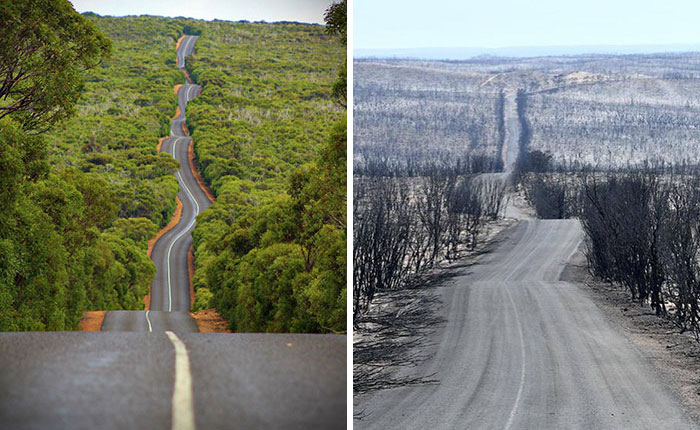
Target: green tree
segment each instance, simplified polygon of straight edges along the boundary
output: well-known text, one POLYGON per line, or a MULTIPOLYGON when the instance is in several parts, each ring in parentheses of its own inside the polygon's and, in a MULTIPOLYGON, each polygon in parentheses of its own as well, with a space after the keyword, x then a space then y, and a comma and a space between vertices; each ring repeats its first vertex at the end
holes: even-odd
MULTIPOLYGON (((154 233, 157 227, 148 219, 116 220, 128 202, 135 201, 135 212, 143 211, 160 223, 173 212, 178 181, 170 174, 179 165, 166 155, 157 156, 152 145, 144 151, 138 142, 148 129, 154 134, 163 130, 168 116, 150 105, 133 122, 120 117, 124 104, 111 110, 116 117, 97 116, 91 120, 76 121, 76 127, 66 127, 64 140, 56 140, 54 136, 40 133, 71 114, 78 100, 86 70, 99 64, 109 52, 111 43, 89 20, 77 14, 68 2, 56 0, 13 2, 0 0, 0 17, 3 21, 0 58, 0 195, 3 211, 0 215, 0 330, 62 330, 75 328, 85 309, 143 309, 142 301, 156 269, 146 255, 147 236, 154 233), (63 162, 49 169, 47 143, 49 139, 63 162), (91 138, 78 145, 73 130, 83 131, 92 125, 91 138), (115 157, 100 151, 111 146, 118 147, 123 155, 115 157), (133 184, 137 190, 135 198, 126 199, 123 191, 133 184), (116 164, 127 174, 109 176, 116 164), (84 162, 75 162, 76 153, 84 162)), ((158 83, 172 100, 172 82, 158 83)), ((126 89, 119 93, 130 95, 138 91, 126 89)), ((109 88, 110 84, 102 83, 102 91, 109 88)), ((145 80, 143 86, 154 85, 145 80)))
POLYGON ((330 34, 338 34, 341 38, 341 43, 346 46, 347 42, 347 13, 346 0, 341 1, 333 4, 327 8, 324 14, 324 20, 326 24, 326 32, 330 34))
POLYGON ((157 234, 158 228, 151 220, 141 217, 135 218, 118 218, 113 224, 111 230, 119 236, 133 240, 137 244, 139 244, 143 247, 147 247, 149 240, 157 234))
MULTIPOLYGON (((340 36, 341 42, 344 46, 347 44, 347 14, 346 1, 344 0, 333 4, 325 11, 324 18, 326 25, 326 32, 330 34, 336 34, 340 36)), ((347 67, 346 62, 342 62, 338 74, 338 78, 334 84, 332 89, 333 95, 344 108, 347 104, 347 67)))
POLYGON ((111 52, 111 42, 92 23, 74 11, 68 0, 0 0, 0 21, 3 25, 0 34, 0 118, 12 113, 25 130, 46 130, 55 123, 72 115, 83 86, 81 71, 95 66, 111 52))

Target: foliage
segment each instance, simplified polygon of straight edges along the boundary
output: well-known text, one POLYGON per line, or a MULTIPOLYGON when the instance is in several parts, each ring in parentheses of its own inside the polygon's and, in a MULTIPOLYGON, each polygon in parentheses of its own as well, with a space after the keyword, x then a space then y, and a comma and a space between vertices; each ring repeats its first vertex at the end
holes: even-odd
POLYGON ((211 253, 205 267, 206 277, 202 282, 214 295, 213 302, 224 317, 230 320, 233 329, 240 331, 309 332, 322 331, 344 331, 346 315, 345 234, 345 123, 341 120, 337 125, 331 139, 322 150, 316 163, 306 165, 294 172, 290 178, 287 193, 242 212, 226 231, 221 241, 202 241, 211 253))
MULTIPOLYGON (((17 63, 46 75, 27 83, 27 94, 46 96, 0 120, 0 197, 4 210, 0 222, 0 330, 62 330, 76 328, 84 309, 141 309, 156 269, 146 255, 147 240, 167 221, 175 209, 178 184, 172 173, 180 165, 168 155, 155 153, 157 138, 167 134, 176 99, 172 86, 182 78, 174 67, 174 44, 183 31, 185 20, 148 17, 102 18, 93 14, 77 15, 68 3, 51 1, 51 15, 36 25, 43 12, 34 2, 24 2, 3 6, 2 13, 13 14, 23 25, 2 27, 3 41, 42 41, 39 51, 32 51, 32 42, 17 63), (73 111, 77 114, 44 134, 35 133, 66 117, 73 111), (51 64, 45 64, 33 57, 51 54, 56 57, 51 64), (42 113, 42 103, 55 103, 55 109, 42 113), (109 45, 114 47, 113 57, 105 58, 109 45), (31 34, 19 34, 28 28, 37 30, 31 34), (60 84, 68 85, 65 90, 54 88, 60 84), (62 70, 64 77, 53 76, 62 70)), ((25 91, 21 85, 14 89, 25 91)))
POLYGON ((342 45, 346 45, 347 41, 347 8, 345 0, 343 0, 334 3, 327 8, 324 14, 324 18, 326 25, 326 32, 330 34, 338 34, 341 38, 342 45))
POLYGON ((0 20, 3 24, 0 41, 0 118, 10 114, 27 130, 46 130, 57 122, 72 115, 83 84, 80 71, 97 66, 110 52, 111 44, 108 38, 89 21, 74 11, 67 0, 26 0, 22 1, 2 0, 0 4, 0 20))
POLYGON ((202 287, 197 290, 194 303, 192 308, 192 312, 196 312, 200 310, 212 308, 211 302, 213 295, 207 287, 202 287))
MULTIPOLYGON (((344 46, 347 44, 347 11, 346 0, 341 1, 334 3, 326 9, 324 16, 326 24, 326 32, 329 34, 336 34, 340 36, 341 42, 344 46)), ((343 107, 346 107, 347 99, 347 66, 343 62, 338 73, 338 78, 333 86, 332 93, 333 95, 343 107)))
POLYGON ((174 47, 187 20, 152 17, 128 17, 120 18, 104 17, 88 14, 87 18, 113 40, 114 55, 99 66, 85 73, 85 90, 77 106, 77 116, 49 134, 51 163, 58 168, 73 167, 87 173, 93 173, 108 180, 117 195, 120 218, 147 218, 158 227, 165 226, 176 207, 177 182, 172 173, 179 168, 179 163, 167 154, 158 154, 156 150, 157 138, 169 135, 170 118, 178 101, 172 87, 183 79, 174 65, 174 47))
POLYGON ((14 184, 2 195, 4 211, 0 227, 0 330, 61 330, 75 328, 84 309, 140 309, 143 305, 141 299, 146 293, 155 271, 154 266, 134 240, 100 230, 114 223, 118 209, 109 183, 95 174, 86 174, 71 168, 50 173, 38 148, 46 147, 43 136, 27 136, 19 125, 6 118, 0 122, 0 147, 2 164, 11 163, 13 168, 3 169, 3 182, 14 184))
POLYGON ((198 40, 195 55, 185 61, 189 74, 203 88, 202 95, 188 104, 187 122, 195 143, 195 151, 205 180, 216 194, 217 202, 199 216, 194 233, 196 264, 195 280, 196 300, 207 301, 205 291, 212 293, 211 303, 231 322, 232 329, 240 331, 311 332, 345 330, 345 260, 346 142, 344 112, 332 99, 333 77, 338 59, 344 59, 344 50, 329 37, 320 26, 292 23, 263 24, 212 22, 201 24, 203 36, 198 40))

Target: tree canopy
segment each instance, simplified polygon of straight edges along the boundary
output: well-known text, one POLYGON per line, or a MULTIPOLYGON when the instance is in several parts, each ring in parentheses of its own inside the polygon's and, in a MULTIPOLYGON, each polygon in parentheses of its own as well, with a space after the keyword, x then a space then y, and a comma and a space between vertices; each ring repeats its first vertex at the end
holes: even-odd
POLYGON ((346 0, 331 4, 324 14, 324 18, 326 25, 326 32, 330 34, 336 34, 340 35, 343 46, 347 44, 347 15, 346 0))
POLYGON ((345 111, 334 96, 333 76, 344 73, 345 50, 340 42, 318 26, 290 23, 267 25, 256 23, 205 23, 193 57, 185 62, 191 77, 203 87, 202 95, 188 104, 187 120, 203 175, 217 196, 217 201, 198 217, 194 233, 196 307, 214 306, 231 324, 230 328, 237 331, 298 332, 344 332, 346 328, 346 134, 345 111))
POLYGON ((12 114, 25 130, 46 130, 55 123, 72 115, 83 86, 81 71, 98 65, 111 51, 111 41, 87 19, 75 12, 68 0, 0 0, 0 20, 3 24, 0 34, 0 118, 12 114))

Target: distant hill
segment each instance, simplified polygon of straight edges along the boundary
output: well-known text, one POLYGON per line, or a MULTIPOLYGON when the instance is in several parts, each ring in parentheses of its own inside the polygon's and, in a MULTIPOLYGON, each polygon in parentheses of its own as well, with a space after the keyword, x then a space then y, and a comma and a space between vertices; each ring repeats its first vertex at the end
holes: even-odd
POLYGON ((384 58, 410 58, 436 60, 442 59, 463 60, 481 56, 506 57, 528 57, 595 54, 648 54, 666 52, 685 52, 700 51, 700 43, 696 44, 648 45, 592 45, 570 46, 532 46, 493 48, 455 47, 411 48, 397 49, 354 49, 354 58, 365 58, 369 57, 384 58))

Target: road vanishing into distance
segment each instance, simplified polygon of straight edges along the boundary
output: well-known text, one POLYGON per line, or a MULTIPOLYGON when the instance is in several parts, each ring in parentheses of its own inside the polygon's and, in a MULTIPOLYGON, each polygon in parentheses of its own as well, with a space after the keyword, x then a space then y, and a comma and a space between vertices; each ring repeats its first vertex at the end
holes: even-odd
MULTIPOLYGON (((180 169, 176 174, 180 189, 178 197, 182 203, 182 215, 177 225, 161 237, 154 245, 151 256, 157 270, 156 275, 151 285, 150 309, 146 311, 112 311, 107 313, 102 327, 102 331, 160 331, 169 330, 180 333, 198 331, 196 323, 188 314, 191 308, 188 260, 189 249, 192 244, 191 232, 194 228, 196 216, 211 204, 206 195, 198 184, 190 167, 188 149, 192 140, 184 131, 187 103, 199 94, 201 87, 186 80, 184 85, 180 86, 177 93, 179 113, 171 122, 170 136, 162 142, 161 151, 169 153, 180 162, 180 169)), ((198 36, 185 36, 177 48, 177 65, 184 75, 185 57, 192 54, 198 36)))
MULTIPOLYGON (((530 220, 519 209, 508 207, 506 216, 520 219, 516 225, 503 233, 504 239, 478 261, 438 287, 445 325, 437 328, 426 343, 412 352, 429 358, 416 367, 400 369, 398 377, 422 378, 436 382, 383 390, 363 395, 356 402, 354 428, 359 429, 583 430, 699 429, 681 407, 678 399, 658 376, 641 351, 627 340, 594 303, 582 285, 560 281, 561 273, 575 252, 581 252, 583 233, 578 220, 530 220)), ((480 175, 487 180, 506 180, 517 157, 519 125, 513 96, 507 96, 505 109, 506 137, 502 154, 506 173, 480 175)))
MULTIPOLYGON (((107 313, 101 332, 46 332, 0 333, 0 429, 196 429, 338 429, 346 426, 346 335, 198 333, 196 322, 189 316, 190 304, 187 256, 196 215, 211 204, 195 180, 188 161, 188 146, 191 140, 183 131, 186 103, 199 93, 200 87, 188 82, 178 90, 179 115, 172 122, 170 137, 163 141, 161 149, 180 161, 181 167, 176 174, 180 185, 179 197, 183 205, 181 221, 155 243, 151 256, 158 270, 151 287, 151 307, 149 311, 113 311, 107 313)), ((178 46, 177 63, 182 70, 187 55, 191 55, 197 36, 185 36, 178 46)))
POLYGON ((505 137, 501 155, 503 162, 504 172, 508 174, 512 173, 519 153, 519 145, 520 125, 517 111, 516 96, 510 92, 506 92, 504 103, 504 115, 505 137))

